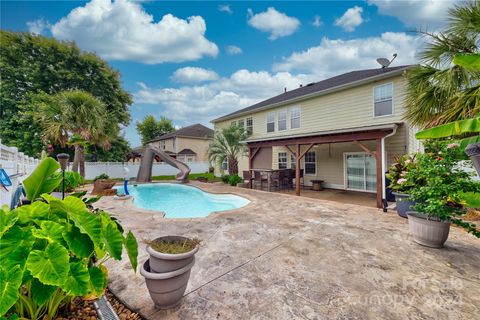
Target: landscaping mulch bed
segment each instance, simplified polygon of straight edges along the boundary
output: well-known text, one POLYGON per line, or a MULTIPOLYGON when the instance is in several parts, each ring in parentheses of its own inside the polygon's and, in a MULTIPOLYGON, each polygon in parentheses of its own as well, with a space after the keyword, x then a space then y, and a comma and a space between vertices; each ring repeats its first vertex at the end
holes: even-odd
MULTIPOLYGON (((94 305, 95 300, 89 301, 85 301, 80 298, 76 298, 72 303, 69 310, 68 314, 62 314, 56 317, 57 320, 95 320, 100 319, 97 313, 96 309, 94 305)), ((105 294, 107 299, 110 303, 117 314, 120 320, 144 320, 139 314, 135 313, 130 310, 117 300, 115 296, 107 290, 105 294)))

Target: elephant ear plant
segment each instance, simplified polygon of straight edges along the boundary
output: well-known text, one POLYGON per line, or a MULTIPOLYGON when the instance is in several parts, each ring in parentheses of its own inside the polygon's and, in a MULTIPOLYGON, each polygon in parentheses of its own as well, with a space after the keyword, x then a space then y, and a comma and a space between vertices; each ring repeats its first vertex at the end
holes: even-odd
POLYGON ((24 182, 28 197, 32 203, 10 211, 6 206, 0 210, 0 316, 9 316, 32 319, 53 319, 61 308, 66 307, 74 297, 93 297, 102 295, 107 286, 108 272, 104 264, 109 259, 121 260, 123 248, 125 248, 134 271, 137 266, 138 245, 134 235, 130 232, 123 234, 123 229, 105 212, 98 210, 89 210, 90 202, 74 196, 68 196, 62 201, 47 194, 55 189, 61 181, 53 174, 59 167, 58 163, 50 157, 41 162, 35 171, 24 182))

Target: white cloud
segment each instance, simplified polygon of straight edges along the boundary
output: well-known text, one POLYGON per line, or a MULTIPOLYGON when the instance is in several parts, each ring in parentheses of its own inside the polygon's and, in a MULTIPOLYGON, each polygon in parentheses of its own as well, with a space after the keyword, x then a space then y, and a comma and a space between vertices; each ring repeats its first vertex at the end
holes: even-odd
POLYGON ((218 9, 219 11, 227 13, 231 15, 232 13, 233 15, 233 10, 231 9, 230 4, 226 4, 224 5, 218 5, 218 9))
POLYGON ((406 1, 390 0, 368 0, 368 4, 377 6, 379 13, 383 15, 394 16, 410 27, 436 29, 446 23, 448 10, 454 3, 460 1, 438 0, 410 0, 406 1))
POLYGON ((243 52, 241 48, 237 46, 233 45, 228 45, 226 48, 227 53, 231 55, 241 54, 243 52))
POLYGON ((260 13, 254 14, 252 10, 248 8, 248 17, 249 15, 248 24, 251 26, 261 31, 270 33, 269 39, 273 40, 293 34, 300 26, 300 21, 294 17, 290 17, 285 14, 278 11, 274 7, 270 7, 265 11, 260 13))
POLYGON ((314 80, 306 75, 293 75, 288 72, 271 73, 266 71, 253 72, 243 69, 237 71, 227 78, 221 78, 213 82, 202 85, 183 86, 178 88, 152 88, 140 83, 138 91, 134 93, 135 104, 148 104, 161 105, 169 116, 177 121, 186 121, 194 118, 197 122, 207 123, 214 118, 250 105, 275 95, 283 93, 285 87, 291 90, 314 80))
POLYGON ((312 23, 313 26, 318 27, 322 26, 323 24, 319 15, 315 15, 314 20, 312 23))
POLYGON ((27 22, 26 24, 28 28, 29 32, 36 35, 43 34, 43 32, 51 27, 50 23, 42 18, 40 19, 39 19, 27 22))
POLYGON ((417 62, 416 53, 422 44, 421 39, 414 36, 403 33, 386 32, 377 37, 360 38, 348 40, 323 38, 318 46, 313 47, 301 52, 296 52, 285 58, 281 63, 275 64, 273 69, 277 71, 307 71, 317 76, 317 81, 325 78, 343 73, 348 71, 380 67, 376 62, 376 58, 381 57, 391 58, 393 53, 399 53, 393 65, 413 64, 417 62))
POLYGON ((160 21, 154 22, 153 16, 147 13, 140 4, 125 0, 93 0, 82 7, 78 7, 72 10, 68 15, 52 26, 51 30, 54 37, 63 40, 74 40, 82 49, 96 52, 104 58, 114 60, 130 60, 150 64, 169 62, 177 62, 197 60, 205 56, 215 56, 219 53, 217 45, 205 38, 206 24, 202 16, 193 16, 184 20, 169 14, 164 15, 160 21))
POLYGON ((349 32, 353 32, 357 26, 358 27, 364 21, 362 17, 363 8, 362 8, 358 6, 354 6, 356 7, 349 8, 340 18, 336 19, 335 24, 337 26, 338 26, 342 27, 345 31, 349 32))
POLYGON ((219 78, 218 74, 214 71, 196 67, 185 67, 176 70, 171 77, 172 80, 176 82, 187 83, 194 83, 207 81, 211 81, 215 80, 219 78))

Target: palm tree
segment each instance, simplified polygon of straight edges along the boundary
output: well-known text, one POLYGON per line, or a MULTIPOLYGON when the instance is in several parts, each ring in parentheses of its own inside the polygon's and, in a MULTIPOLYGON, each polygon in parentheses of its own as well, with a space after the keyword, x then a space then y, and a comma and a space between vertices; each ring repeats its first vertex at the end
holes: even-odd
POLYGON ((43 131, 43 138, 48 141, 59 144, 64 148, 67 144, 74 145, 75 151, 74 161, 72 170, 76 172, 80 169, 80 173, 84 178, 85 174, 85 166, 84 162, 85 148, 88 143, 95 144, 100 144, 104 147, 108 147, 109 136, 112 136, 118 126, 112 123, 108 114, 105 104, 89 93, 79 90, 74 90, 70 91, 64 91, 52 96, 43 96, 42 103, 40 103, 34 112, 34 117, 41 124, 43 131))
POLYGON ((242 142, 248 138, 248 134, 245 129, 237 126, 231 126, 216 132, 213 140, 208 149, 208 158, 210 162, 216 162, 220 167, 226 158, 230 174, 238 174, 238 158, 246 154, 247 150, 246 144, 242 142))
POLYGON ((449 26, 442 32, 437 33, 427 32, 420 32, 428 41, 426 48, 420 55, 421 65, 407 72, 408 86, 407 84, 406 113, 405 118, 413 124, 423 128, 430 127, 476 116, 480 111, 480 88, 479 84, 480 72, 454 63, 455 56, 464 55, 471 55, 480 53, 479 43, 480 39, 480 2, 474 1, 462 5, 458 5, 452 8, 449 13, 449 26))

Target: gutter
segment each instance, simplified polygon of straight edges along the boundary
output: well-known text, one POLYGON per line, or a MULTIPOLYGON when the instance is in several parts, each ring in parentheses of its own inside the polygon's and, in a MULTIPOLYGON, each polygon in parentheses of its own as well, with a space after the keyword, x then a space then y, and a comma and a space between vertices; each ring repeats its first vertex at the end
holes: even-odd
POLYGON ((309 94, 272 104, 246 111, 241 112, 236 114, 228 115, 209 121, 212 123, 214 123, 231 119, 241 116, 255 113, 288 104, 304 100, 311 98, 328 94, 364 84, 390 78, 401 74, 405 71, 414 67, 416 65, 412 65, 401 69, 367 78, 365 79, 359 80, 345 84, 309 94))

